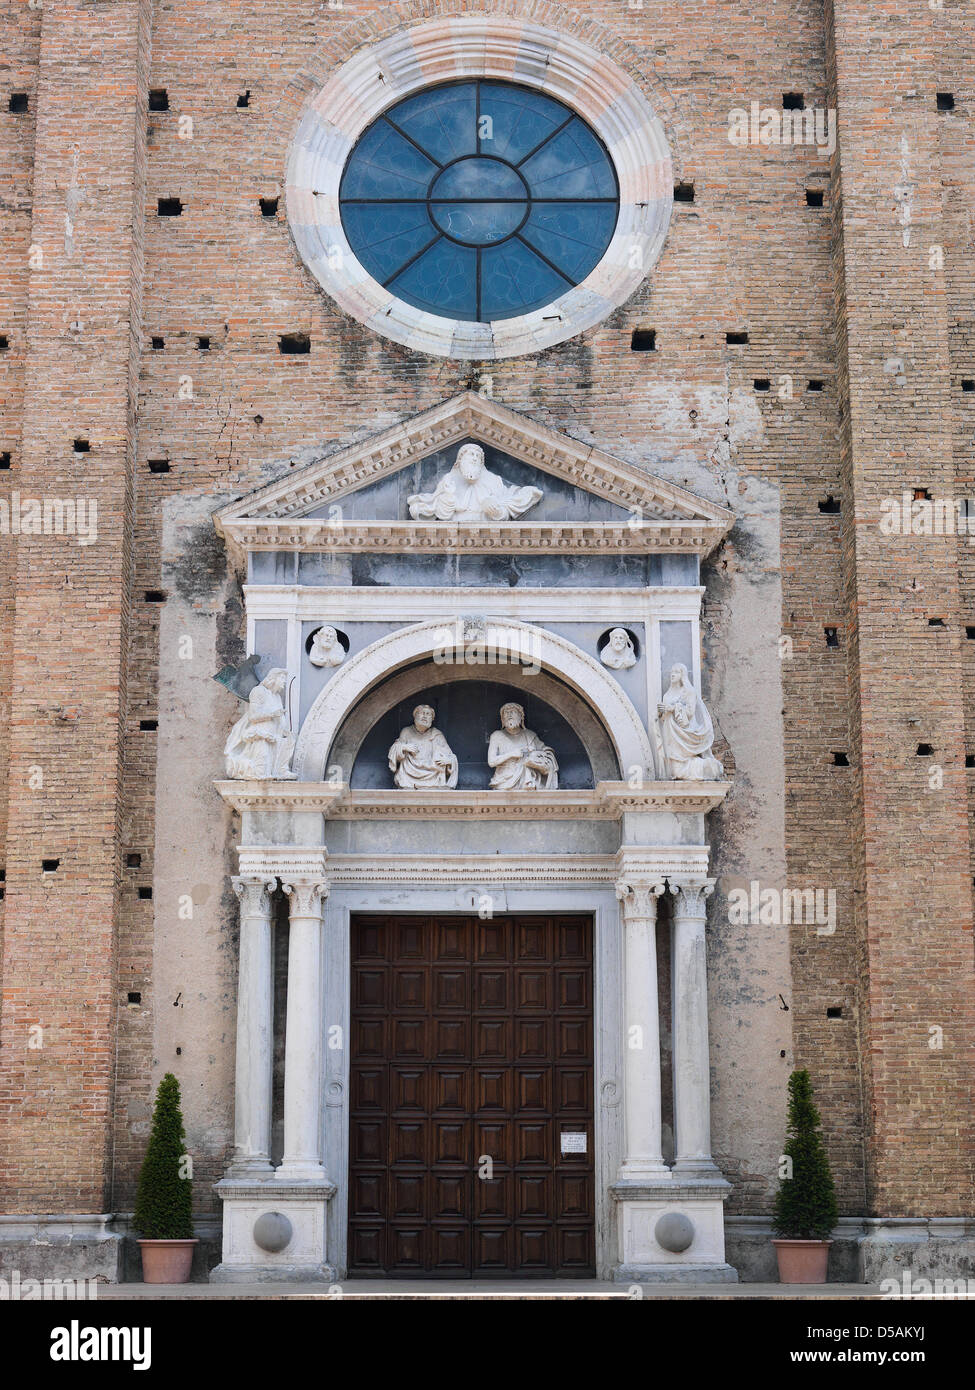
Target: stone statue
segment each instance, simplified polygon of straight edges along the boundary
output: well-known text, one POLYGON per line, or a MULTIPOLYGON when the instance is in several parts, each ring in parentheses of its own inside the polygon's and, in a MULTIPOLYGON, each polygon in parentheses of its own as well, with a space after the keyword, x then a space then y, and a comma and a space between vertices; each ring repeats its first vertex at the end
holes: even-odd
POLYGON ((294 778, 289 766, 295 743, 294 737, 291 733, 282 697, 288 678, 287 670, 275 668, 249 692, 247 711, 234 725, 225 744, 224 753, 228 778, 294 778))
POLYGON ((558 763, 553 750, 545 745, 535 733, 524 726, 524 710, 518 703, 504 704, 500 711, 502 728, 491 734, 488 752, 488 764, 495 771, 490 783, 491 788, 505 790, 556 790, 558 786, 558 763))
POLYGON ((686 666, 679 662, 671 668, 669 685, 657 707, 657 728, 667 776, 675 780, 715 780, 724 777, 722 763, 711 753, 714 737, 712 720, 703 702, 690 682, 686 666))
POLYGON ((617 627, 611 630, 609 639, 600 654, 600 661, 607 667, 614 670, 628 669, 635 665, 637 660, 632 641, 625 629, 617 627))
POLYGON ((435 787, 455 788, 457 784, 459 765, 443 734, 434 727, 435 712, 429 705, 420 704, 413 711, 414 724, 403 729, 389 751, 389 768, 393 773, 396 786, 408 789, 435 787))
POLYGON ((411 495, 407 500, 411 518, 474 523, 510 520, 522 515, 544 496, 540 488, 533 486, 516 487, 505 483, 499 475, 486 468, 484 450, 478 444, 468 443, 460 447, 453 468, 441 479, 432 493, 411 495))
POLYGON ((317 667, 332 667, 340 665, 344 661, 346 654, 344 647, 339 641, 336 629, 328 625, 323 625, 314 635, 308 659, 317 667))

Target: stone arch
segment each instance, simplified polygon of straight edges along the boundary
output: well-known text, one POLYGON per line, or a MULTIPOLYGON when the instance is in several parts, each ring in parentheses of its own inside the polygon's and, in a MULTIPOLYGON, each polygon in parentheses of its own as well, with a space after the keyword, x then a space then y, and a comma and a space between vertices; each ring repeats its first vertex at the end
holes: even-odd
POLYGON ((588 703, 546 670, 530 677, 518 678, 519 668, 502 665, 464 668, 434 664, 430 662, 401 669, 371 689, 350 712, 339 729, 329 755, 329 764, 351 770, 371 730, 388 711, 402 701, 429 690, 472 678, 491 684, 521 687, 547 704, 570 724, 579 737, 590 763, 594 780, 616 780, 621 775, 612 741, 598 716, 588 703))
MULTIPOLYGON (((487 621, 484 636, 477 641, 486 653, 502 654, 528 668, 548 672, 582 701, 594 715, 610 740, 617 765, 625 779, 636 765, 653 778, 655 765, 651 743, 634 705, 607 669, 567 639, 532 625, 508 619, 487 621)), ((455 649, 457 623, 449 618, 412 625, 377 640, 340 667, 309 709, 298 738, 292 766, 301 780, 318 781, 325 778, 337 736, 356 706, 373 690, 403 668, 422 664, 426 671, 438 655, 455 649)), ((465 668, 472 676, 479 668, 474 665, 465 668)))

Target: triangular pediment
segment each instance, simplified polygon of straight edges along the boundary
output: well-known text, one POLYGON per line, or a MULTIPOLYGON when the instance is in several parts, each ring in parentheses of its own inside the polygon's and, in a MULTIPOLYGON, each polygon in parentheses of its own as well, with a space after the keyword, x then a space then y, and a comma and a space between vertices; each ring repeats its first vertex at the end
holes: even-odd
POLYGON ((466 549, 520 548, 659 551, 690 550, 702 555, 714 547, 735 521, 733 512, 472 392, 468 392, 267 485, 214 513, 218 531, 241 549, 434 549, 462 543, 466 549), (454 462, 458 448, 467 441, 481 444, 490 467, 512 488, 535 488, 542 497, 513 520, 471 522, 411 516, 406 494, 434 488, 454 462))

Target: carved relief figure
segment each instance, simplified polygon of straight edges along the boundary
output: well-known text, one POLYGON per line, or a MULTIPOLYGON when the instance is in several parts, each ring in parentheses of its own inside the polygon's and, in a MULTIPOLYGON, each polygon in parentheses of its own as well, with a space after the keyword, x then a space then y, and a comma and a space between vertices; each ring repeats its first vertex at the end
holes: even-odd
POLYGON ((607 667, 614 670, 628 669, 635 665, 637 660, 632 640, 624 628, 617 627, 611 630, 609 640, 600 653, 600 661, 607 667))
POLYGON ((346 654, 345 649, 339 641, 336 629, 328 625, 323 625, 314 635, 309 654, 309 660, 317 667, 332 667, 340 665, 344 661, 346 654))
POLYGON ((234 725, 225 744, 224 753, 228 778, 293 778, 289 766, 295 743, 294 737, 291 733, 282 697, 289 677, 284 669, 274 668, 248 695, 248 710, 234 725))
POLYGON ((487 760, 494 773, 489 786, 495 789, 510 790, 556 790, 558 786, 558 763, 553 750, 545 745, 535 733, 524 726, 524 710, 518 703, 504 704, 500 711, 502 728, 491 734, 487 760))
POLYGON ((690 682, 686 666, 678 662, 671 668, 669 685, 657 709, 657 729, 662 748, 667 777, 677 780, 716 780, 724 776, 723 764, 711 754, 714 737, 712 720, 702 700, 690 682))
POLYGON ((413 710, 413 725, 403 728, 389 751, 389 768, 393 773, 396 786, 408 789, 432 787, 456 787, 459 768, 458 761, 441 732, 434 727, 435 712, 430 706, 421 704, 413 710))
POLYGON ((414 519, 434 519, 442 521, 471 522, 507 521, 520 516, 543 497, 542 490, 534 486, 517 487, 505 483, 501 476, 486 468, 484 451, 479 445, 468 443, 460 447, 453 468, 440 480, 432 493, 411 495, 407 500, 410 516, 414 519))

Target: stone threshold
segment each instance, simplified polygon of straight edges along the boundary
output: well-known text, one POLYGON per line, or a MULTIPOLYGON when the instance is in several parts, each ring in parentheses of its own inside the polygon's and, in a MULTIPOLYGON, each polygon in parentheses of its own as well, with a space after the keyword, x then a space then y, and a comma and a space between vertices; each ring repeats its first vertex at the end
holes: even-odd
MULTIPOLYGON (((342 1289, 339 1300, 326 1284, 261 1284, 213 1285, 209 1284, 163 1285, 129 1284, 99 1285, 98 1302, 110 1301, 229 1300, 329 1300, 411 1301, 424 1299, 577 1301, 589 1299, 632 1302, 630 1286, 601 1281, 421 1281, 349 1280, 332 1287, 342 1289)), ((672 1285, 641 1285, 643 1300, 670 1300, 689 1301, 722 1299, 772 1301, 872 1300, 882 1296, 879 1286, 857 1284, 793 1285, 766 1284, 672 1285)))

